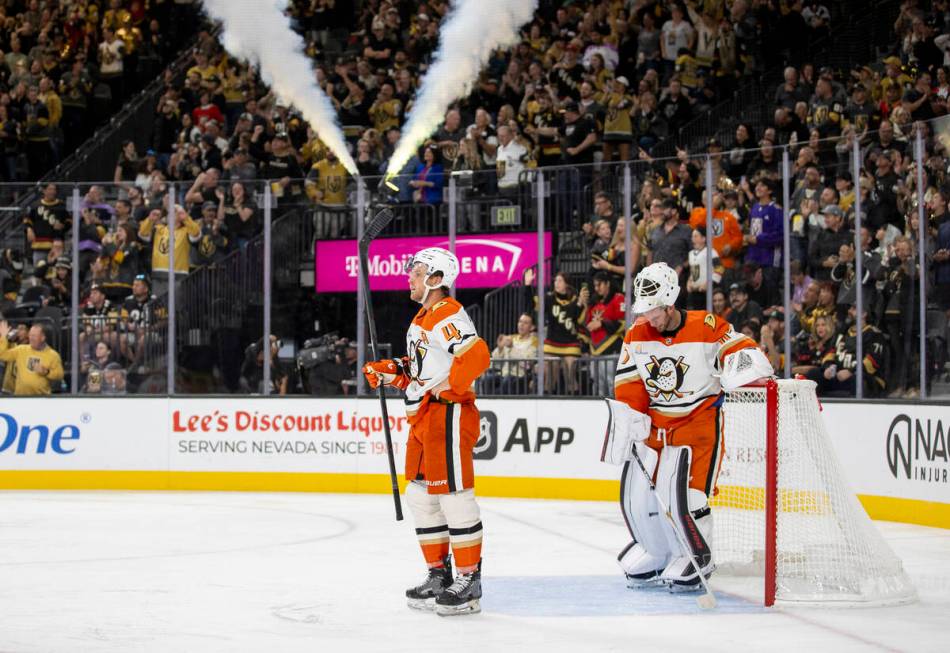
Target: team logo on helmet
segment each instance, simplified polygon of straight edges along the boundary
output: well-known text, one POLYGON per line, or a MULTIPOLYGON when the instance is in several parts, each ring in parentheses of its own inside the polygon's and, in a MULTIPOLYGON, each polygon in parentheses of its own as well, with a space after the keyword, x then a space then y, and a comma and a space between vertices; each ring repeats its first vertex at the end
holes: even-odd
POLYGON ((645 382, 648 394, 653 398, 659 398, 667 402, 682 398, 693 392, 680 392, 686 373, 690 366, 685 363, 682 355, 677 360, 670 357, 658 358, 652 355, 645 367, 649 375, 645 382))

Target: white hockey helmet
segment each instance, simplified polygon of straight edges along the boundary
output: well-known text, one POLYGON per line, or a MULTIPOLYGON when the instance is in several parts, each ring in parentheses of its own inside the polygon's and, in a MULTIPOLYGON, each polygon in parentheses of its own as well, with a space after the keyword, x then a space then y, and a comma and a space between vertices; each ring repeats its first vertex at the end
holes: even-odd
POLYGON ((676 272, 665 263, 654 263, 644 268, 636 277, 634 283, 634 298, 633 311, 637 314, 643 314, 657 307, 674 306, 680 291, 676 272))
POLYGON ((417 265, 421 263, 427 266, 425 280, 427 288, 429 278, 435 274, 441 273, 442 281, 440 285, 451 288, 454 284, 458 276, 460 267, 457 257, 448 250, 437 247, 431 247, 419 251, 406 262, 405 271, 409 272, 417 265))

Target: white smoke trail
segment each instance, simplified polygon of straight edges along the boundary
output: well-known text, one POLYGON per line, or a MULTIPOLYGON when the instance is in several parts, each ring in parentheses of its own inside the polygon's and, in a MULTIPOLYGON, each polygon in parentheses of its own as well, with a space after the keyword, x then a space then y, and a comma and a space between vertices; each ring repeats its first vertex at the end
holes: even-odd
POLYGON ((333 151, 350 174, 358 175, 356 164, 347 150, 343 133, 337 121, 335 108, 327 95, 317 85, 310 61, 304 53, 304 41, 291 27, 290 20, 284 13, 288 0, 204 0, 204 4, 210 15, 223 23, 223 46, 233 55, 245 59, 258 66, 263 79, 273 90, 278 97, 294 105, 328 148, 333 151))
POLYGON ((519 40, 519 28, 532 19, 538 0, 457 0, 441 28, 439 47, 421 85, 401 137, 387 167, 387 176, 398 174, 422 142, 433 133, 443 121, 445 112, 452 102, 467 95, 494 48, 512 45, 519 40))

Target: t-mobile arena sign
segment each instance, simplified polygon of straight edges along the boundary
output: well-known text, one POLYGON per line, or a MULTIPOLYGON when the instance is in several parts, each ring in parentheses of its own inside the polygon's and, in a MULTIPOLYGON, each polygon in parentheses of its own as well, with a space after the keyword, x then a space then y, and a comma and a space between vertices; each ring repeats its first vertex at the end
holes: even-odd
MULTIPOLYGON (((523 271, 538 263, 537 232, 459 236, 456 240, 456 252, 461 268, 457 286, 461 288, 496 288, 522 278, 523 271)), ((419 250, 429 247, 449 248, 448 238, 436 236, 432 237, 388 238, 372 241, 369 252, 369 271, 371 291, 407 290, 408 282, 404 267, 407 260, 419 250)), ((342 240, 338 241, 317 241, 315 247, 315 288, 317 293, 344 292, 356 292, 359 267, 357 240, 342 240)), ((551 233, 546 233, 544 237, 545 259, 551 255, 551 233)))

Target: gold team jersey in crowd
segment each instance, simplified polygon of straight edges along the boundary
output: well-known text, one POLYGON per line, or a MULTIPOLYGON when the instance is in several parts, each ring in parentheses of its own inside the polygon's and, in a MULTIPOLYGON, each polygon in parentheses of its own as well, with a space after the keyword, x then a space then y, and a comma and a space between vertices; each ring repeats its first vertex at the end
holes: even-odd
POLYGON ((14 367, 14 394, 19 396, 51 394, 51 382, 57 382, 63 379, 64 371, 59 354, 49 346, 45 346, 43 350, 35 350, 29 345, 20 345, 12 347, 6 337, 0 337, 0 360, 14 367), (49 369, 48 374, 42 375, 34 371, 38 363, 49 369))

